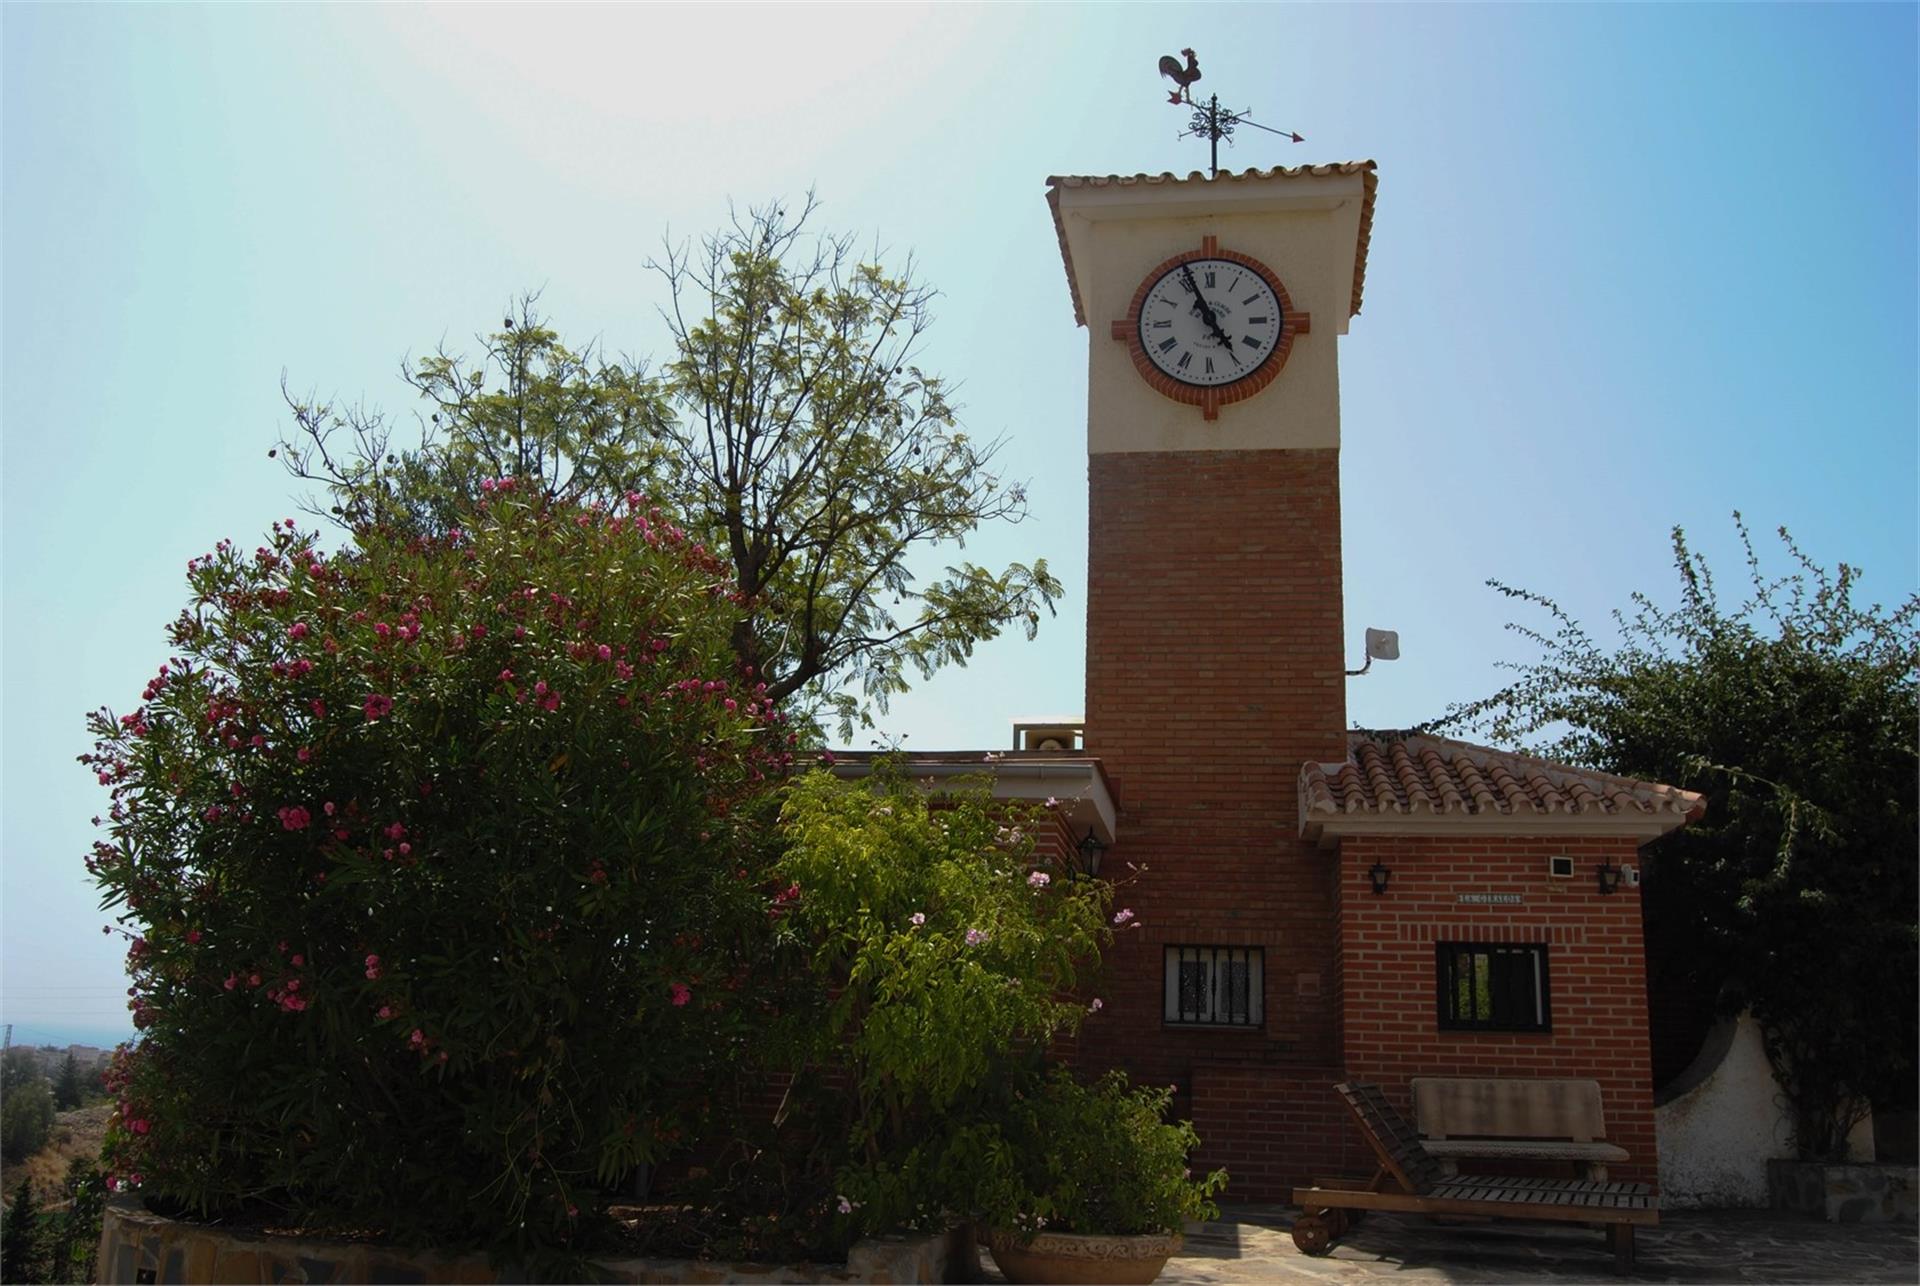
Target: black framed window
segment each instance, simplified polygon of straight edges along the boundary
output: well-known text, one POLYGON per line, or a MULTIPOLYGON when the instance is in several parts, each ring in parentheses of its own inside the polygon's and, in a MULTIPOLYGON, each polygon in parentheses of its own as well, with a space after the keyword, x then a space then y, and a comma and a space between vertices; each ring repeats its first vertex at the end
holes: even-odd
POLYGON ((1437 942, 1436 947, 1439 1027, 1444 1030, 1522 1032, 1551 1030, 1547 944, 1437 942))
POLYGON ((1163 1020, 1170 1025, 1258 1028, 1263 1022, 1264 979, 1262 948, 1240 947, 1166 946, 1163 1020))

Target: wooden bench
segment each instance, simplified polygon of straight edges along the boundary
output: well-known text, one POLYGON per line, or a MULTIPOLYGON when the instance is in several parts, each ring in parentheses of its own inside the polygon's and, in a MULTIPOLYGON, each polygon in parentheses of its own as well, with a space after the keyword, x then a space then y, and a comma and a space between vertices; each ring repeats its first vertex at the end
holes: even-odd
POLYGON ((1660 1220, 1652 1191, 1646 1184, 1533 1178, 1448 1178, 1410 1125, 1373 1084, 1345 1083, 1336 1086, 1380 1163, 1371 1182, 1363 1189, 1316 1186, 1294 1189, 1292 1201, 1302 1209, 1291 1230, 1296 1246, 1306 1255, 1325 1255, 1361 1211, 1384 1210, 1443 1216, 1469 1216, 1603 1225, 1614 1254, 1617 1272, 1633 1271, 1635 1225, 1655 1225, 1660 1220))
POLYGON ((1412 1083, 1415 1116, 1424 1149, 1441 1162, 1445 1175, 1456 1174, 1460 1161, 1492 1158, 1568 1162, 1582 1178, 1605 1181, 1608 1163, 1628 1160, 1627 1151, 1607 1141, 1599 1084, 1595 1080, 1511 1078, 1413 1078, 1412 1083))

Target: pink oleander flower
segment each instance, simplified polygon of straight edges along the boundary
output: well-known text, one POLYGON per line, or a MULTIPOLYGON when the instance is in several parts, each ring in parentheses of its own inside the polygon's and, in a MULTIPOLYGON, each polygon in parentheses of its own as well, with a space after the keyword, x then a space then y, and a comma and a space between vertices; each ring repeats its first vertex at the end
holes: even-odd
POLYGON ((376 693, 368 696, 365 700, 363 708, 367 720, 376 720, 389 714, 395 706, 391 697, 376 693))
POLYGON ((365 959, 365 977, 370 980, 377 980, 382 974, 382 970, 379 956, 375 954, 369 954, 365 959))
POLYGON ((424 1046, 426 1042, 423 1030, 416 1027, 411 1033, 408 1040, 409 1045, 415 1048, 420 1048, 424 1046))
POLYGON ((311 750, 307 747, 302 746, 296 752, 296 758, 298 762, 305 763, 311 761, 311 750))
POLYGON ((603 643, 597 646, 596 651, 596 655, 600 661, 611 661, 613 654, 612 648, 608 645, 603 643))
POLYGON ((311 815, 306 808, 298 806, 290 806, 279 809, 277 814, 284 829, 288 831, 297 831, 307 828, 311 821, 311 815))
POLYGON ((682 983, 675 982, 671 984, 669 988, 671 999, 671 1004, 675 1007, 683 1007, 689 1003, 692 995, 691 988, 682 983))
POLYGON ((316 718, 324 718, 326 715, 326 707, 324 701, 315 698, 310 704, 313 713, 316 718))
POLYGON ((391 1019, 394 1015, 393 1009, 388 1005, 382 1005, 376 1014, 377 1019, 381 1021, 386 1021, 391 1019))
POLYGON ((297 640, 306 638, 310 632, 306 622, 295 622, 289 629, 288 634, 291 639, 297 640))
POLYGON ((224 989, 231 991, 237 987, 238 983, 238 977, 234 974, 230 974, 224 981, 224 989))
POLYGON ((979 946, 989 940, 990 935, 984 931, 971 927, 965 934, 965 941, 968 946, 979 946))
POLYGON ((560 695, 555 692, 547 695, 538 702, 541 708, 549 712, 556 711, 560 705, 560 695))
POLYGON ((1112 918, 1113 925, 1120 926, 1127 924, 1135 918, 1135 914, 1130 908, 1124 908, 1114 914, 1112 918))
POLYGON ((291 956, 290 962, 295 968, 304 967, 305 960, 303 954, 296 953, 291 956))
POLYGON ((1027 882, 1035 890, 1047 887, 1050 883, 1050 877, 1047 873, 1036 870, 1029 874, 1027 882))

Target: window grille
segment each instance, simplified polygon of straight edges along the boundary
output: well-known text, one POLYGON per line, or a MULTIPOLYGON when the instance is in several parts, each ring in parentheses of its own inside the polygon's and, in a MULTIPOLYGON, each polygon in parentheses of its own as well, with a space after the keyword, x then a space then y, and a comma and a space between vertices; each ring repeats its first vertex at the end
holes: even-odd
POLYGON ((1551 1030, 1547 951, 1546 944, 1438 942, 1436 946, 1439 1027, 1444 1030, 1527 1032, 1551 1030))
POLYGON ((1257 1028, 1263 1023, 1263 952, 1262 948, 1169 946, 1165 950, 1164 1022, 1175 1025, 1257 1028))

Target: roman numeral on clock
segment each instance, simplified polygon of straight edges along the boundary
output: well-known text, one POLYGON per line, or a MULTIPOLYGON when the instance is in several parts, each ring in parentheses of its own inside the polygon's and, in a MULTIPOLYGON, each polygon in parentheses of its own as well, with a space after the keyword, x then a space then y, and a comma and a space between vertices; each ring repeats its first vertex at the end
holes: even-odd
POLYGON ((1261 345, 1259 340, 1252 336, 1244 336, 1242 342, 1244 345, 1254 348, 1259 348, 1261 345))
POLYGON ((1190 351, 1183 352, 1176 365, 1178 369, 1185 370, 1191 363, 1193 355, 1190 351))
POLYGON ((1157 346, 1158 350, 1164 353, 1169 351, 1178 345, 1179 341, 1177 337, 1170 337, 1157 346))

